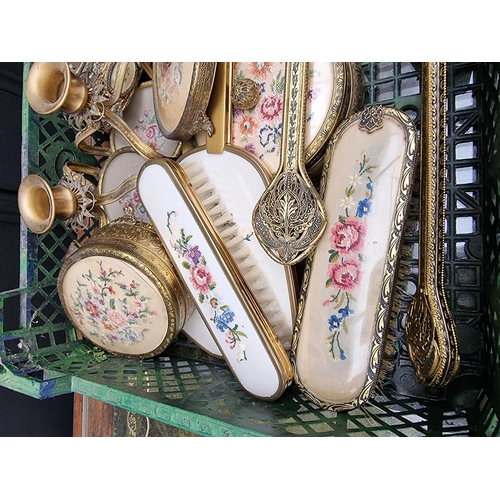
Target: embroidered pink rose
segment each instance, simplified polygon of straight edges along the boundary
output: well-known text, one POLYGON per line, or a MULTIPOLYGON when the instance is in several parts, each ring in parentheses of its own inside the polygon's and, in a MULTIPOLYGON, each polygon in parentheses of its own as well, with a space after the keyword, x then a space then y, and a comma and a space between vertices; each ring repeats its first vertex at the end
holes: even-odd
POLYGON ((331 264, 328 269, 328 275, 332 281, 332 285, 340 290, 346 291, 354 289, 360 282, 362 274, 361 269, 361 264, 358 260, 348 259, 342 262, 335 262, 331 264))
POLYGON ((263 119, 267 121, 271 121, 275 119, 281 119, 283 112, 283 99, 281 95, 270 95, 263 97, 259 109, 260 113, 263 119))
POLYGON ((150 140, 150 141, 155 139, 157 135, 157 129, 156 125, 148 125, 143 132, 144 137, 148 140, 150 140))
POLYGON ((115 310, 111 309, 113 310, 109 310, 107 316, 108 316, 108 320, 114 325, 119 328, 128 326, 128 321, 126 317, 121 311, 115 310))
POLYGON ((358 219, 352 217, 348 217, 344 219, 337 221, 331 231, 330 242, 333 249, 338 251, 340 255, 346 255, 352 252, 358 252, 363 248, 364 242, 364 238, 366 234, 366 224, 358 219))
POLYGON ((212 277, 210 273, 206 267, 202 264, 198 264, 198 266, 194 266, 190 268, 190 279, 193 284, 195 288, 203 294, 207 294, 209 290, 209 286, 212 282, 212 277))

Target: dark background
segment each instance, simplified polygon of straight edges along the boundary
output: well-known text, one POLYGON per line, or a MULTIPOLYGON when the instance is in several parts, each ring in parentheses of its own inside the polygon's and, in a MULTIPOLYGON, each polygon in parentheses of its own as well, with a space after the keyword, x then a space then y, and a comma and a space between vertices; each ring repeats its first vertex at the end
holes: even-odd
MULTIPOLYGON (((19 279, 19 238, 20 220, 17 204, 17 191, 20 181, 22 125, 22 96, 23 62, 0 62, 0 292, 17 288, 19 279)), ((38 400, 0 386, 0 436, 29 437, 37 436, 44 437, 57 437, 72 436, 73 395, 65 395, 45 400, 38 400)))

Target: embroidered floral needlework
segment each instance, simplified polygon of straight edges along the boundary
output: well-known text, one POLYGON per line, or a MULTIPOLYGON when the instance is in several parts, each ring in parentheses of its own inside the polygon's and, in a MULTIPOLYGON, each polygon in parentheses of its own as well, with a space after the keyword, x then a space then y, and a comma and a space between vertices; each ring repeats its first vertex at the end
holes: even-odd
POLYGON ((330 297, 323 302, 324 307, 332 308, 333 312, 328 319, 328 329, 331 334, 327 339, 327 348, 334 361, 347 359, 348 354, 342 346, 341 339, 341 334, 348 334, 349 319, 355 313, 356 289, 361 282, 363 275, 363 253, 367 229, 366 218, 373 212, 372 197, 374 188, 371 175, 376 166, 370 164, 366 153, 364 150, 358 163, 358 170, 356 174, 349 176, 349 182, 345 190, 345 196, 338 205, 341 211, 336 222, 331 229, 329 237, 330 247, 329 251, 327 277, 325 286, 330 291, 330 297), (364 189, 360 197, 359 192, 364 189))

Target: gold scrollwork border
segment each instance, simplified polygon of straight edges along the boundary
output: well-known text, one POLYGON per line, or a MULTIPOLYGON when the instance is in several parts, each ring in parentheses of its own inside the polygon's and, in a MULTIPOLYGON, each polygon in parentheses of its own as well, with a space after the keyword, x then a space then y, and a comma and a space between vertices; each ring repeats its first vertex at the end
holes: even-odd
POLYGON ((349 85, 348 79, 349 73, 348 63, 340 62, 333 62, 333 91, 327 115, 316 136, 313 140, 307 147, 305 153, 305 159, 306 163, 310 162, 325 146, 339 122, 345 118, 345 113, 346 109, 345 102, 348 97, 349 85))

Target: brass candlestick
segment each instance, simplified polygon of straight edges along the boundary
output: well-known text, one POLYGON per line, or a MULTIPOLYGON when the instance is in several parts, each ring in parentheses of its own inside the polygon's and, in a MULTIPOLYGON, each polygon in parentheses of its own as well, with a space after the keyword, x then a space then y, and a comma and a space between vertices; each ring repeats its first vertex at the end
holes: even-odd
POLYGON ((92 211, 95 205, 94 190, 94 185, 81 174, 72 171, 69 167, 65 166, 63 176, 57 185, 52 187, 41 176, 34 174, 30 174, 23 179, 18 190, 18 203, 20 214, 28 229, 37 234, 42 234, 48 232, 57 220, 61 220, 66 228, 76 230, 86 228, 85 218, 93 216, 92 211))

